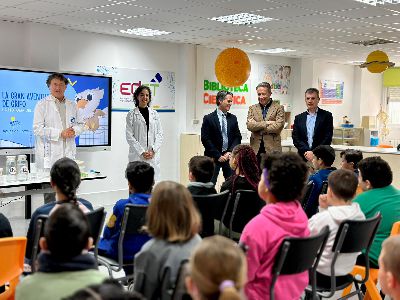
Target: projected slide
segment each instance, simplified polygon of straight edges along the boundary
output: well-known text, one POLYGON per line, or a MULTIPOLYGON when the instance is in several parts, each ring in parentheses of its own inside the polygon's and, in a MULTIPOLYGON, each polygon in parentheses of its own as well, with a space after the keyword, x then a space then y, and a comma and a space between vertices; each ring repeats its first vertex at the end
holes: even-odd
MULTIPOLYGON (((50 73, 31 71, 0 69, 0 148, 30 148, 34 147, 35 143, 32 127, 33 117, 35 105, 44 97, 48 96, 49 91, 45 81, 50 73)), ((65 93, 66 98, 75 101, 78 107, 78 120, 86 125, 87 130, 76 139, 77 146, 103 146, 110 145, 110 113, 111 93, 110 95, 111 77, 69 74, 63 73, 70 80, 65 93)))

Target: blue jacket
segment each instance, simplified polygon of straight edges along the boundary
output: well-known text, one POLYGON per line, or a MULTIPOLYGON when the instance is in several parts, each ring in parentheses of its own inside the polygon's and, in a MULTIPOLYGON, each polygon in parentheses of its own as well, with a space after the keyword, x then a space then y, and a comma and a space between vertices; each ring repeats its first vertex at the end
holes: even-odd
MULTIPOLYGON (((125 206, 128 204, 145 205, 149 205, 150 194, 144 194, 136 193, 130 195, 128 199, 121 199, 114 205, 113 212, 104 230, 103 237, 99 243, 99 254, 109 257, 116 260, 118 256, 118 242, 121 229, 125 206)), ((146 234, 135 234, 133 235, 125 236, 123 244, 124 261, 133 260, 134 255, 139 252, 143 244, 152 238, 146 234)))
POLYGON ((330 173, 337 169, 334 167, 328 167, 330 168, 322 169, 313 174, 309 177, 309 181, 313 181, 314 183, 314 187, 307 203, 307 206, 305 207, 305 211, 308 217, 309 218, 310 218, 317 213, 319 204, 319 196, 321 192, 322 188, 323 182, 326 181, 330 173))

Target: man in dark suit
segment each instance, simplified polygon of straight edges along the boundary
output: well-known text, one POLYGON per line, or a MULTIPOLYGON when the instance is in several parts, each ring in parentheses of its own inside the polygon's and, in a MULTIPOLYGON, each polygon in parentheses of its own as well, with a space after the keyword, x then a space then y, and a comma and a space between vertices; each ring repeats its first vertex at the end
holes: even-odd
POLYGON ((308 88, 305 93, 305 100, 307 107, 307 111, 300 114, 295 117, 292 135, 294 146, 298 149, 298 153, 307 160, 311 161, 313 157, 312 150, 320 145, 330 145, 332 141, 333 129, 333 118, 331 113, 318 107, 319 99, 319 91, 314 88, 308 88))
POLYGON ((217 109, 213 112, 205 116, 204 115, 201 131, 201 140, 205 150, 204 155, 213 158, 215 164, 214 173, 211 181, 215 184, 221 168, 222 168, 225 179, 231 175, 232 171, 229 165, 229 161, 232 149, 237 145, 241 143, 241 135, 236 116, 228 112, 232 104, 233 94, 227 91, 219 91, 216 98, 217 109))

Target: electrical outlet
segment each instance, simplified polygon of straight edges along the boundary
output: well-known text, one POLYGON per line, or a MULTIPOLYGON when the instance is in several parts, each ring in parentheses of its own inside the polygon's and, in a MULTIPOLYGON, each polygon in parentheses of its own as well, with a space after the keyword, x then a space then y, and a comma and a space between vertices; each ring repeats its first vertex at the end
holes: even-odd
POLYGON ((200 123, 201 122, 197 119, 193 119, 192 122, 193 125, 196 125, 200 123))

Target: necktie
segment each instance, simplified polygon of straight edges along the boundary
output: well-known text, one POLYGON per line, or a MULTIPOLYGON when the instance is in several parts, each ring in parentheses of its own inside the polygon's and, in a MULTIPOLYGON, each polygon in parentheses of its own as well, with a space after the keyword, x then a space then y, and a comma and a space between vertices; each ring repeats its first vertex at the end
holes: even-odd
POLYGON ((226 115, 224 114, 222 114, 222 126, 221 126, 223 142, 222 145, 222 152, 225 152, 228 148, 228 141, 227 130, 226 115))

